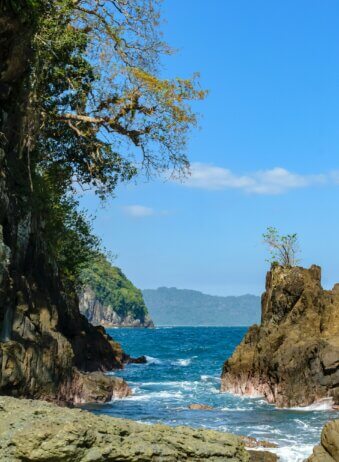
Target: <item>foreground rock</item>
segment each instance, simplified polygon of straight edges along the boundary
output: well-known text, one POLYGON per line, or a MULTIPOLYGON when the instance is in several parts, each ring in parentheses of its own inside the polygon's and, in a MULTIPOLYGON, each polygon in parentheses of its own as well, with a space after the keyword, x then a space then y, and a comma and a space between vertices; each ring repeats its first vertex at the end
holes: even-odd
POLYGON ((308 462, 339 462, 339 420, 335 420, 329 422, 324 426, 321 437, 321 441, 320 445, 315 447, 313 451, 313 455, 308 459, 308 462))
POLYGON ((330 291, 324 290, 321 285, 321 269, 316 266, 306 269, 299 267, 287 268, 275 265, 267 275, 266 282, 266 291, 262 298, 262 320, 260 326, 252 326, 230 359, 225 362, 222 374, 221 391, 253 396, 262 396, 279 407, 308 405, 322 399, 328 399, 330 403, 339 404, 339 284, 330 291))
MULTIPOLYGON (((158 462, 175 462, 179 461, 194 462, 249 462, 250 457, 239 438, 233 435, 207 430, 195 430, 185 427, 172 428, 162 425, 151 426, 106 416, 100 417, 85 411, 73 409, 60 408, 54 405, 38 401, 20 400, 7 397, 0 397, 0 461, 5 462, 92 462, 96 461, 143 462, 151 461, 158 462)), ((251 459, 264 461, 271 459, 251 459)))

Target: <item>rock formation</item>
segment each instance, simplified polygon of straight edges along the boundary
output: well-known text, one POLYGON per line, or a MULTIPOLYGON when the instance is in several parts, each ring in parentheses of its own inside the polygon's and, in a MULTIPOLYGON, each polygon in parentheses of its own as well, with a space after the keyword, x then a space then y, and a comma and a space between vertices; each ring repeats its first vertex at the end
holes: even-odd
POLYGON ((328 399, 330 403, 336 404, 339 400, 339 285, 335 286, 332 291, 324 290, 321 285, 321 269, 317 266, 312 266, 308 269, 297 267, 288 268, 273 265, 266 278, 266 291, 262 297, 262 314, 261 325, 252 326, 232 356, 225 362, 222 373, 221 391, 252 396, 262 396, 279 407, 308 405, 319 400, 328 399))
MULTIPOLYGON (((120 346, 109 337, 102 328, 94 327, 80 314, 76 294, 65 293, 55 262, 50 257, 43 238, 44 218, 33 206, 32 172, 34 167, 34 149, 35 121, 29 89, 29 67, 32 54, 31 39, 34 33, 34 18, 30 16, 29 8, 33 9, 35 4, 30 1, 24 11, 1 7, 0 24, 0 394, 68 401, 84 401, 80 390, 86 390, 86 396, 94 396, 90 385, 98 376, 83 373, 121 368, 126 357, 120 346)), ((99 381, 101 399, 105 401, 113 395, 117 385, 119 394, 128 393, 128 388, 112 377, 99 381)))
POLYGON ((339 462, 339 420, 335 420, 329 422, 324 426, 321 437, 321 441, 320 445, 315 447, 313 451, 313 455, 309 457, 308 462, 339 462))
MULTIPOLYGON (((131 421, 104 416, 100 417, 88 412, 75 409, 67 409, 39 401, 19 400, 7 397, 0 397, 0 461, 5 462, 70 462, 100 461, 139 462, 175 462, 179 461, 194 462, 249 462, 249 455, 240 439, 234 435, 208 430, 196 430, 185 427, 174 428, 163 425, 144 425, 131 421)), ((270 461, 275 459, 261 458, 252 460, 270 461)))
POLYGON ((106 304, 100 300, 100 299, 91 286, 85 286, 82 290, 79 296, 80 310, 93 325, 101 325, 107 327, 155 327, 148 313, 137 318, 132 311, 124 315, 119 315, 111 304, 106 304))

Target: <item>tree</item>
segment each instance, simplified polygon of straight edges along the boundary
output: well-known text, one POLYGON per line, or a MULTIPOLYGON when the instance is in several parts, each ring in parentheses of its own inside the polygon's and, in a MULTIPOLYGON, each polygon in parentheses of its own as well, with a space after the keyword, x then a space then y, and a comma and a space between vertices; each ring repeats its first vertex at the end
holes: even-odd
POLYGON ((277 229, 273 227, 268 227, 266 233, 263 234, 264 243, 268 246, 271 257, 269 261, 273 264, 279 264, 283 266, 290 267, 297 265, 299 261, 296 256, 299 251, 299 247, 298 238, 297 234, 280 235, 277 229))
POLYGON ((31 206, 44 218, 44 238, 59 267, 72 281, 77 279, 82 259, 87 261, 95 242, 84 213, 77 214, 77 200, 72 199, 72 194, 80 189, 92 189, 104 199, 112 194, 120 181, 128 181, 140 174, 152 175, 161 173, 181 175, 188 173, 189 164, 185 151, 187 137, 190 130, 197 122, 196 114, 190 109, 190 102, 204 98, 206 92, 200 89, 197 74, 191 79, 165 79, 160 76, 160 58, 173 52, 161 39, 159 29, 159 0, 56 0, 44 2, 39 6, 37 17, 38 23, 33 42, 34 53, 31 62, 30 95, 27 115, 29 130, 26 135, 27 171, 23 180, 29 185, 31 206))
POLYGON ((185 151, 188 132, 197 123, 196 114, 190 109, 190 101, 203 99, 206 92, 200 89, 197 74, 191 79, 165 79, 160 77, 160 57, 173 51, 160 39, 159 24, 159 0, 56 0, 45 7, 35 39, 35 60, 33 64, 32 87, 34 92, 32 113, 39 133, 37 147, 32 155, 44 170, 56 164, 84 188, 92 188, 104 198, 113 192, 118 182, 129 180, 139 173, 150 175, 162 172, 180 174, 187 173, 189 164, 185 151))

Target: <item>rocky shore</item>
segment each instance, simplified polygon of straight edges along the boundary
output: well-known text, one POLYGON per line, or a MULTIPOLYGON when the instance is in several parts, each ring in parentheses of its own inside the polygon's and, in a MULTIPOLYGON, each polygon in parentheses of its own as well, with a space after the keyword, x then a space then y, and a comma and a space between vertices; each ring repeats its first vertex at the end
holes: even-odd
POLYGON ((230 434, 207 430, 196 430, 186 427, 173 428, 163 425, 144 425, 131 421, 104 416, 100 417, 86 411, 63 408, 42 401, 20 400, 9 397, 0 397, 0 461, 5 462, 92 462, 96 461, 137 462, 176 462, 180 461, 193 462, 248 462, 253 461, 268 462, 276 460, 275 456, 264 451, 247 452, 241 438, 230 434))
POLYGON ((305 406, 323 399, 335 407, 339 402, 339 285, 335 285, 332 291, 324 290, 321 285, 321 269, 314 265, 309 268, 272 266, 266 277, 266 291, 262 297, 262 315, 261 324, 252 326, 232 356, 225 362, 222 373, 221 391, 251 396, 263 396, 267 401, 280 407, 305 406))

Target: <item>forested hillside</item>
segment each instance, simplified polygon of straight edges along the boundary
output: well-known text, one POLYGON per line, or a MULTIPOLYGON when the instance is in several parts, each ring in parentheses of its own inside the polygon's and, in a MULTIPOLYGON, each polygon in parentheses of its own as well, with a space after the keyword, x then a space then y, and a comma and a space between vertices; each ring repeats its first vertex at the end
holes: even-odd
POLYGON ((80 294, 80 310, 92 324, 96 325, 132 327, 151 327, 153 324, 148 314, 148 311, 143 298, 142 292, 134 286, 132 282, 124 275, 120 268, 113 266, 103 254, 98 253, 92 260, 88 266, 83 269, 81 276, 83 285, 80 294))
POLYGON ((150 312, 152 318, 156 325, 185 326, 199 325, 222 326, 247 326, 260 321, 260 297, 252 295, 234 296, 227 296, 227 297, 207 295, 198 291, 161 287, 156 290, 148 289, 143 291, 144 298, 150 312))

